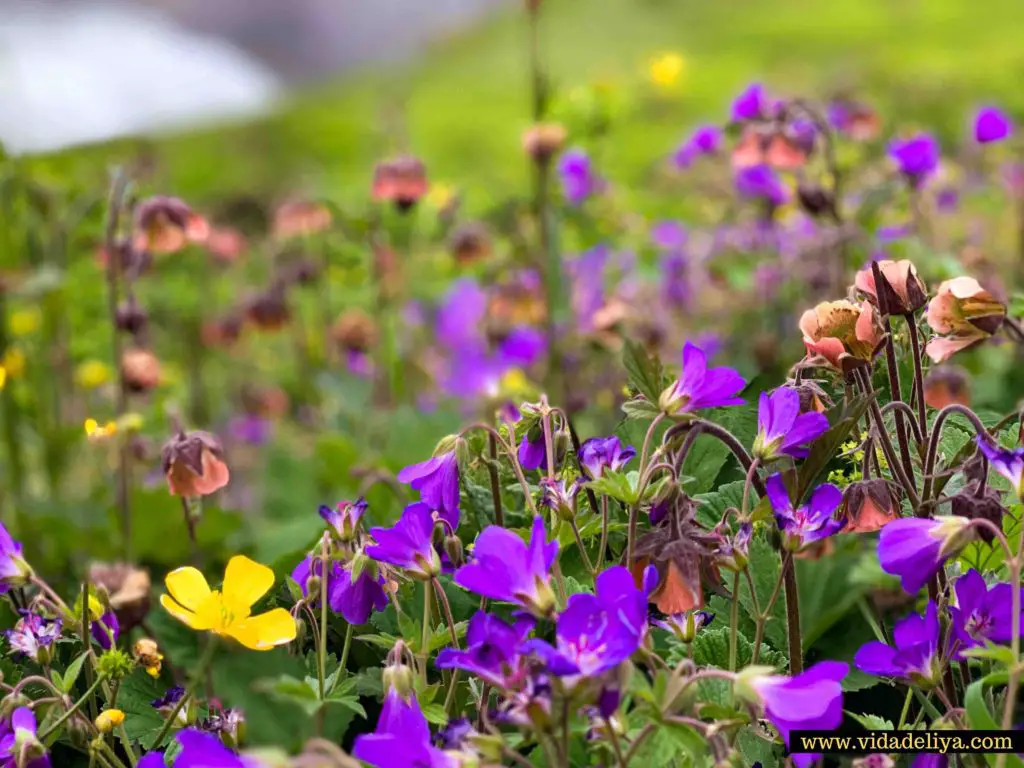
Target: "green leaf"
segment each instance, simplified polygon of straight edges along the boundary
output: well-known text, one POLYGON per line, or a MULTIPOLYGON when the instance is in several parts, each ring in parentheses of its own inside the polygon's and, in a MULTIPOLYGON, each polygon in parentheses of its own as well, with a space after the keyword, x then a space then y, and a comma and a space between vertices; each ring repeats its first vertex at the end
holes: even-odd
POLYGON ((710 492, 714 487, 715 481, 731 454, 730 449, 718 439, 708 435, 699 435, 689 450, 683 465, 683 473, 690 478, 685 486, 688 493, 692 495, 710 492))
POLYGON ((871 714, 862 714, 846 711, 846 714, 850 716, 868 730, 894 730, 894 725, 890 720, 884 719, 877 715, 871 714))
POLYGON ((767 738, 752 726, 741 728, 737 736, 736 745, 743 758, 743 764, 752 766, 758 762, 763 768, 775 768, 779 762, 780 745, 772 739, 767 738))
POLYGON ((727 508, 732 507, 739 509, 742 505, 742 499, 745 483, 742 479, 722 485, 713 492, 698 494, 694 496, 699 504, 696 515, 698 521, 706 527, 711 528, 717 524, 727 508))
POLYGON ((129 739, 133 741, 140 741, 145 748, 149 749, 163 725, 163 717, 152 705, 152 701, 161 698, 167 690, 143 670, 137 669, 120 683, 118 697, 118 708, 122 710, 126 716, 124 725, 129 739))
MULTIPOLYGON (((776 587, 781 569, 781 561, 779 555, 765 539, 758 537, 751 541, 748 567, 754 584, 759 608, 764 611, 776 587)), ((765 624, 764 637, 774 648, 787 648, 785 596, 781 588, 770 615, 765 624)), ((757 614, 746 578, 741 578, 739 595, 742 608, 751 621, 756 622, 757 614)))
POLYGON ((663 370, 660 360, 649 354, 643 346, 631 340, 626 339, 623 350, 623 363, 628 375, 629 382, 632 387, 643 395, 652 403, 657 403, 663 388, 663 370))
POLYGON ((370 634, 355 636, 355 639, 365 642, 377 647, 389 650, 393 648, 398 638, 389 634, 370 634))
POLYGON ((600 478, 589 482, 587 486, 599 495, 606 495, 628 505, 635 503, 636 490, 628 474, 610 470, 606 470, 600 478))
POLYGON ((852 580, 850 575, 863 556, 875 557, 873 553, 861 553, 861 540, 854 536, 840 536, 833 539, 835 546, 832 553, 818 560, 801 559, 795 561, 800 599, 800 610, 802 637, 805 651, 834 624, 843 618, 846 613, 867 590, 866 585, 852 580))
POLYGON ((684 757, 688 757, 692 767, 710 765, 711 756, 704 738, 692 728, 674 723, 661 723, 649 738, 645 740, 631 761, 634 765, 667 766, 684 757))
POLYGON ((66 669, 63 676, 63 685, 59 687, 65 693, 70 694, 76 682, 85 661, 88 657, 87 653, 83 652, 70 663, 66 669))
MULTIPOLYGON (((984 690, 985 686, 993 681, 991 675, 974 682, 968 686, 964 696, 964 705, 970 725, 973 730, 999 730, 1000 726, 990 712, 985 699, 984 690)), ((1022 768, 1024 764, 1020 757, 1012 754, 1005 756, 1005 766, 1015 768, 1022 768)), ((998 759, 998 755, 986 754, 985 759, 990 766, 996 766, 998 759)))
MULTIPOLYGON (((700 631, 694 641, 694 661, 699 666, 706 665, 728 670, 729 662, 730 628, 725 626, 700 631)), ((786 668, 788 661, 784 654, 762 643, 757 664, 772 666, 783 672, 786 668)), ((753 645, 742 633, 737 634, 737 669, 751 665, 753 654, 753 645)))
POLYGON ((1004 646, 998 646, 989 644, 984 647, 976 647, 967 649, 960 651, 961 655, 973 658, 982 659, 988 659, 998 663, 1007 668, 1011 668, 1016 661, 1011 648, 1004 646))
POLYGON ((660 412, 656 405, 644 398, 633 398, 624 402, 621 407, 628 420, 641 420, 650 421, 654 419, 660 412))
POLYGON ((326 704, 340 706, 364 718, 368 717, 359 700, 358 696, 352 693, 346 693, 335 690, 325 701, 326 704))
POLYGON ((432 703, 421 708, 424 716, 429 723, 439 726, 444 725, 449 720, 442 704, 436 703, 432 703))

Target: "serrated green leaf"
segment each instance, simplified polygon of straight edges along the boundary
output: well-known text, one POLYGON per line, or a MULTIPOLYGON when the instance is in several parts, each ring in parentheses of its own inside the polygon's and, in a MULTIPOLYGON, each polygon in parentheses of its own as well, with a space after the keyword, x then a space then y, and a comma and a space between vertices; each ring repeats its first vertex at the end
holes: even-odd
POLYGON ((661 363, 657 358, 649 354, 643 346, 627 338, 623 348, 623 363, 628 375, 630 385, 644 396, 652 403, 657 403, 663 388, 663 371, 661 363))
POLYGON ((690 448, 683 465, 683 473, 690 478, 684 487, 691 495, 709 492, 714 488, 715 481, 724 466, 731 455, 730 449, 718 439, 708 435, 699 435, 690 448))
POLYGON ((716 491, 694 495, 699 504, 696 514, 697 520, 707 528, 712 528, 718 523, 727 508, 732 507, 739 509, 742 504, 742 498, 745 482, 740 480, 721 485, 716 491))
POLYGON ((894 726, 892 722, 877 715, 871 714, 859 714, 847 710, 846 714, 850 716, 868 730, 885 730, 889 731, 894 730, 894 726))
POLYGON ((752 766, 759 763, 763 768, 774 768, 778 765, 781 748, 776 742, 759 733, 757 729, 750 725, 741 729, 737 735, 736 745, 743 758, 743 764, 752 766))
MULTIPOLYGON (((992 680, 988 677, 974 682, 967 687, 964 697, 964 705, 971 728, 975 730, 999 730, 1000 726, 989 710, 985 700, 984 689, 992 680)), ((1019 756, 1011 754, 1004 756, 1006 766, 1016 768, 1024 768, 1024 761, 1019 756)), ((1000 756, 991 754, 986 754, 985 759, 990 766, 996 766, 1000 756)))

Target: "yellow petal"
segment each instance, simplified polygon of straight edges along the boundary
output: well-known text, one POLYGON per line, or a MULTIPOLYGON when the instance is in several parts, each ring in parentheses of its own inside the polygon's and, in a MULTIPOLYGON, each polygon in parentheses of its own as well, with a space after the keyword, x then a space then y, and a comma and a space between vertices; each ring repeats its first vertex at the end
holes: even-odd
POLYGON ((242 555, 237 555, 230 560, 227 566, 222 591, 226 600, 239 603, 250 607, 266 593, 274 585, 274 574, 272 569, 256 562, 242 555))
POLYGON ((225 632, 246 647, 255 650, 268 650, 276 646, 288 643, 296 638, 296 627, 295 620, 288 611, 282 608, 276 608, 268 612, 251 617, 229 627, 225 632))
POLYGON ((211 628, 209 622, 203 620, 194 613, 183 607, 173 600, 170 596, 163 594, 160 598, 161 605, 174 617, 191 628, 197 630, 207 630, 211 628))
POLYGON ((190 566, 186 566, 177 569, 167 574, 165 581, 168 590, 173 598, 188 610, 195 611, 211 594, 210 588, 205 578, 199 570, 190 566))

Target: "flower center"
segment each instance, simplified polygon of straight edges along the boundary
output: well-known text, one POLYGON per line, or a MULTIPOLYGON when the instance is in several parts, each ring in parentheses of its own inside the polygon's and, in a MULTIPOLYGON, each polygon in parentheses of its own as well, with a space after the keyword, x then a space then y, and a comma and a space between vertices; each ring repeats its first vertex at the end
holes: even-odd
POLYGON ((214 590, 203 602, 196 611, 198 617, 208 623, 213 631, 219 631, 227 629, 250 616, 251 612, 250 606, 223 594, 219 591, 214 590))

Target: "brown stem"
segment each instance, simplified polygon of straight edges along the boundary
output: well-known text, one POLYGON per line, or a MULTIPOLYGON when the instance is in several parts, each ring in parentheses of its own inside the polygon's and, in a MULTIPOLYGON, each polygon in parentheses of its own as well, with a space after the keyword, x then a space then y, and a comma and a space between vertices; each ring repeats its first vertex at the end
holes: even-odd
POLYGON ((928 427, 924 397, 924 384, 921 357, 921 347, 915 317, 911 314, 906 316, 911 342, 914 367, 914 373, 917 411, 920 428, 924 442, 928 437, 928 427))
MULTIPOLYGON (((890 317, 887 313, 883 318, 884 328, 886 335, 886 358, 891 402, 898 402, 902 400, 901 388, 894 344, 891 329, 890 317)), ((909 476, 913 477, 913 470, 909 448, 906 427, 901 411, 897 413, 895 418, 898 442, 905 472, 909 476)), ((876 286, 880 285, 879 269, 876 262, 872 265, 875 272, 876 286)), ((882 290, 876 290, 881 298, 882 290)))
POLYGON ((504 527, 504 515, 501 495, 500 482, 497 467, 498 451, 496 438, 494 434, 488 433, 489 456, 488 469, 492 499, 496 524, 501 527, 504 527))
POLYGON ((782 566, 784 573, 784 585, 786 601, 788 640, 791 676, 798 674, 803 670, 802 657, 802 643, 801 634, 798 585, 795 566, 792 559, 792 553, 786 551, 782 556, 782 566))

